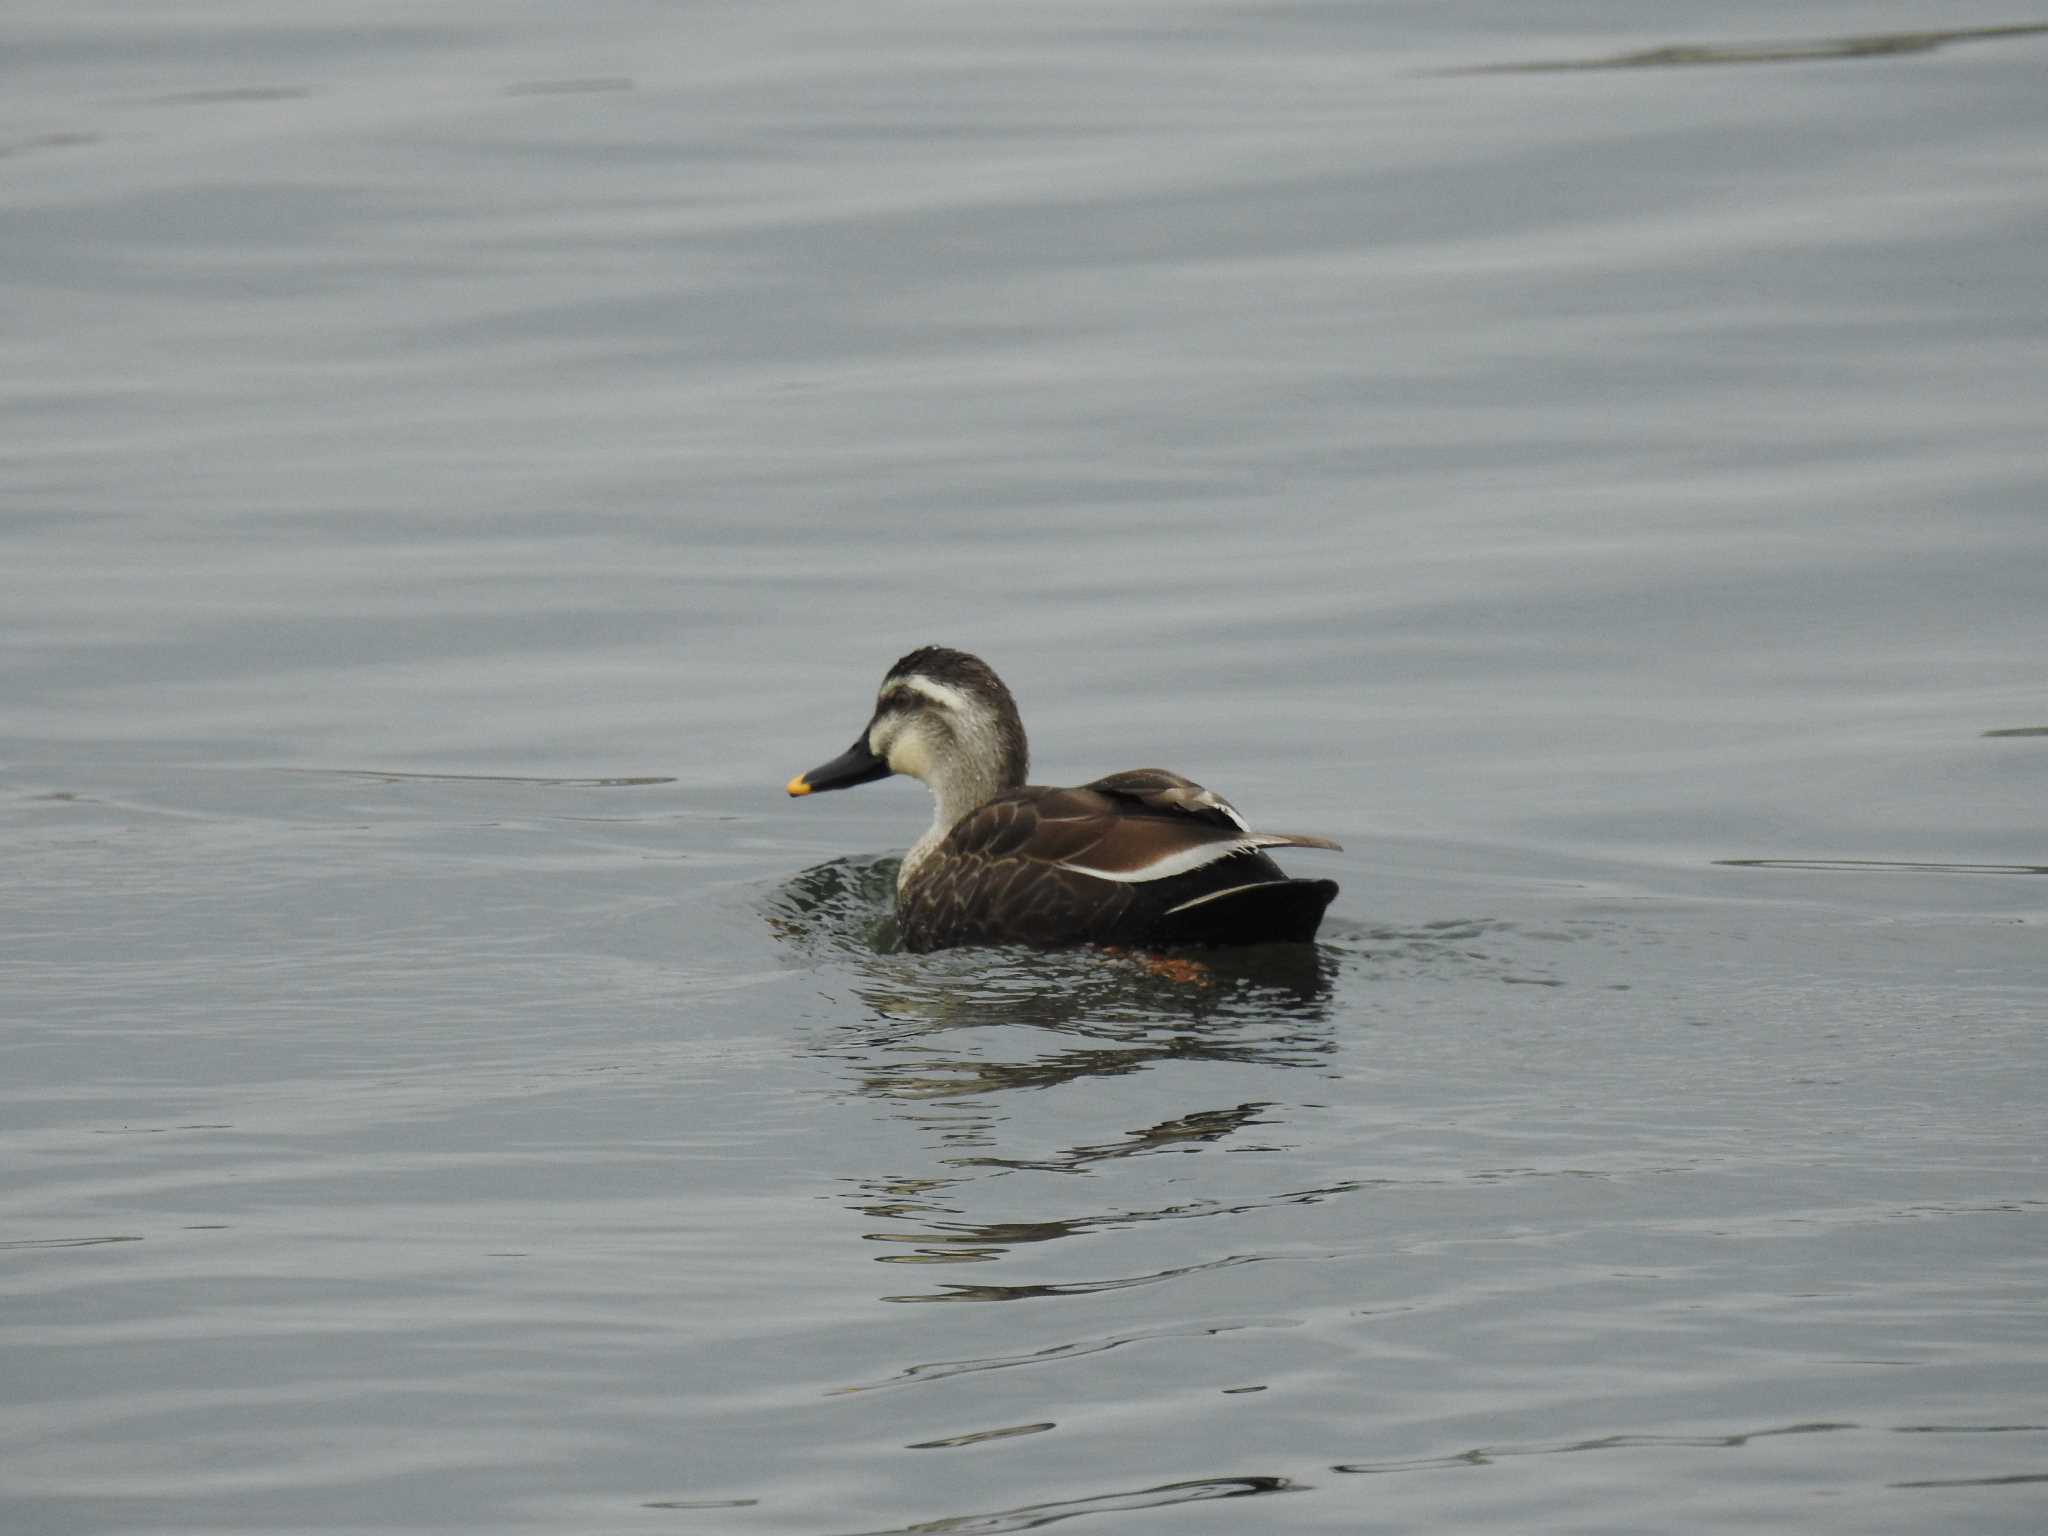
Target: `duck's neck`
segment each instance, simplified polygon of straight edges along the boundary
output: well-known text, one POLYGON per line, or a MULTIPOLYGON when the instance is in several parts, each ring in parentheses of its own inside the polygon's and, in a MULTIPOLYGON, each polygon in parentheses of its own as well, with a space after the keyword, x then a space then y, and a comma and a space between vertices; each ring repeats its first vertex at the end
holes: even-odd
POLYGON ((935 800, 934 821, 905 855, 899 872, 898 893, 908 887, 954 826, 962 819, 1000 793, 1023 785, 1025 771, 1023 758, 995 752, 968 752, 950 757, 939 770, 925 778, 935 800))

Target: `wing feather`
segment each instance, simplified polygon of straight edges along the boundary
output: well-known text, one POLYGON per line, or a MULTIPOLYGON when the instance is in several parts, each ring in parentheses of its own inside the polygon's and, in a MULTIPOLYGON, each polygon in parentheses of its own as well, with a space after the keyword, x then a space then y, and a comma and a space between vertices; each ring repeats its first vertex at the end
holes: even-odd
POLYGON ((1239 812, 1227 800, 1184 776, 1166 769, 1148 768, 1119 772, 1094 781, 1088 788, 1113 796, 1134 801, 1153 811, 1181 814, 1233 827, 1242 832, 1251 830, 1239 812))
MULTIPOLYGON (((907 948, 919 950, 982 942, 1058 943, 1109 932, 1174 896, 1173 880, 1235 858, 1254 885, 1285 881, 1260 850, 1288 846, 1336 848, 1330 839, 1305 835, 1252 833, 1230 805, 1194 782, 1164 770, 1142 768, 1074 788, 1023 787, 997 796, 956 822, 918 878, 899 894, 898 919, 907 948)), ((1174 914, 1206 905, 1196 894, 1170 908, 1174 914)), ((1195 879, 1196 886, 1227 875, 1219 871, 1195 879)))
POLYGON ((1078 788, 1048 789, 1029 787, 999 796, 962 819, 949 833, 943 847, 948 860, 1023 861, 1101 880, 1123 883, 1168 879, 1236 855, 1270 847, 1337 848, 1332 840, 1303 834, 1253 833, 1229 804, 1194 782, 1165 770, 1143 769, 1110 776, 1078 788))

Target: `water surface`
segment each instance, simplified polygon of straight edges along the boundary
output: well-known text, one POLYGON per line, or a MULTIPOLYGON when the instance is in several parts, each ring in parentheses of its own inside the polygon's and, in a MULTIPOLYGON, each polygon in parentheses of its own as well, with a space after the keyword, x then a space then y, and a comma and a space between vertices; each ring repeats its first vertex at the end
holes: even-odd
POLYGON ((2048 601, 2043 40, 2024 13, 1835 5, 1548 11, 1521 6, 675 7, 557 7, 16 9, 0 145, 0 837, 0 1504, 9 1532, 647 1531, 1617 1529, 2034 1530, 2048 1455, 2042 1159, 2048 601), (1256 821, 1343 840, 1292 865, 1344 885, 1318 948, 1171 972, 1129 956, 891 952, 891 864, 928 815, 912 784, 788 802, 780 785, 852 738, 887 662, 930 640, 984 653, 1018 691, 1047 782, 1164 762, 1225 791, 1256 821))

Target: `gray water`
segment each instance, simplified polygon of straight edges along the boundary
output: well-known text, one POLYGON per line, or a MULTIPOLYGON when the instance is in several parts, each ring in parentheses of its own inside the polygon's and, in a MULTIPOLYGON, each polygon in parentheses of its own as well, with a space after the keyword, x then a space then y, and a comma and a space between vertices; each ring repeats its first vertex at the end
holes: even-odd
POLYGON ((22 0, 5 22, 0 181, 0 1529, 15 1533, 1136 1531, 2038 1531, 2048 1466, 2047 1046, 2048 42, 2027 13, 1968 5, 829 5, 65 6, 22 0), (930 640, 985 654, 1019 693, 1046 783, 1161 762, 1227 792, 1257 823, 1342 839, 1288 865, 1343 884, 1317 949, 1164 972, 1128 955, 888 952, 891 863, 929 814, 906 781, 791 803, 782 783, 846 746, 890 660, 930 640))

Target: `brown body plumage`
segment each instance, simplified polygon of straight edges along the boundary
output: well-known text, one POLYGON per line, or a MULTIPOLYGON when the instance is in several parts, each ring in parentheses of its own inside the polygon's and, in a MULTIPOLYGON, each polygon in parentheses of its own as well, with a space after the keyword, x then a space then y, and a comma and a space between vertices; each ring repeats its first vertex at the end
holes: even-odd
POLYGON ((1337 890, 1334 881, 1288 879, 1263 850, 1277 846, 1338 847, 1326 838, 1252 832, 1230 804, 1182 775, 1161 769, 1130 770, 1071 789, 1025 785, 1029 749, 1010 692, 984 663, 963 652, 928 646, 901 659, 885 677, 870 724, 848 753, 789 783, 791 795, 848 786, 903 771, 925 780, 939 802, 933 825, 905 857, 898 881, 897 915, 902 942, 913 951, 992 942, 1049 945, 1092 942, 1145 946, 1308 941, 1337 890))

